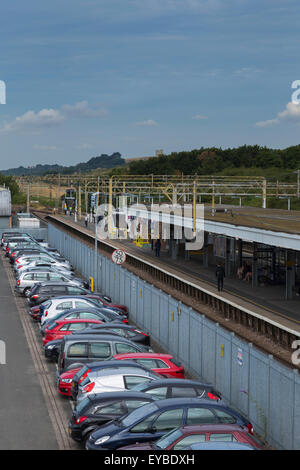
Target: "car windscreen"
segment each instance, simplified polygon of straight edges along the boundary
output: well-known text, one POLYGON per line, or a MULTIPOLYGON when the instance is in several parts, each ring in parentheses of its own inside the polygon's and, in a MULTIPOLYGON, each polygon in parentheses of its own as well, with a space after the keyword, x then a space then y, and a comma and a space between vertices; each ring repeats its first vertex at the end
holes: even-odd
POLYGON ((158 411, 158 410, 157 406, 153 403, 151 403, 135 410, 125 417, 122 421, 122 425, 125 427, 131 426, 131 425, 135 424, 138 420, 143 418, 152 413, 154 413, 158 411))

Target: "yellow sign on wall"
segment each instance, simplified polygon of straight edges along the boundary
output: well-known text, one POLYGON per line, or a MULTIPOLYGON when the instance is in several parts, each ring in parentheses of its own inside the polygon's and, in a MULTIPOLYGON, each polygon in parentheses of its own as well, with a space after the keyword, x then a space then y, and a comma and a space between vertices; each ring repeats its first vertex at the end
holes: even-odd
POLYGON ((93 277, 89 277, 89 289, 92 293, 94 290, 94 279, 93 277))
POLYGON ((223 359, 224 357, 224 344, 221 344, 220 349, 220 355, 223 359))

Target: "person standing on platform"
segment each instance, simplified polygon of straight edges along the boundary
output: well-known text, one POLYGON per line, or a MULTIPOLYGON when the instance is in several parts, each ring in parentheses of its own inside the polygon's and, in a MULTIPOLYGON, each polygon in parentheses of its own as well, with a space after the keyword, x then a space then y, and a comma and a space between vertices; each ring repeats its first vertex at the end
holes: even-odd
POLYGON ((85 219, 85 225, 87 229, 88 226, 88 214, 86 214, 85 219))
POLYGON ((224 281, 225 275, 225 271, 224 267, 220 264, 218 264, 216 268, 216 273, 218 289, 219 292, 223 290, 224 281))
POLYGON ((159 238, 156 240, 155 247, 155 251, 156 257, 159 257, 160 255, 161 242, 159 238))

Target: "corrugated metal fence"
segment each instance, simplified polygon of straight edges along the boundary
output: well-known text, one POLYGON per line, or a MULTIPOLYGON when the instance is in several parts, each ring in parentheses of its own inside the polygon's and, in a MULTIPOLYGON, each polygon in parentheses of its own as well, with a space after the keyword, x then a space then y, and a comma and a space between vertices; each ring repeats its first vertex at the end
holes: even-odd
MULTIPOLYGON (((227 403, 249 418, 257 432, 272 446, 279 449, 300 449, 300 377, 297 370, 292 370, 280 364, 270 356, 259 351, 250 344, 241 340, 215 323, 129 272, 98 253, 97 257, 98 275, 97 289, 103 293, 112 297, 113 301, 127 305, 133 322, 151 333, 151 337, 166 350, 175 356, 191 374, 204 381, 213 383, 221 391, 227 403)), ((55 227, 49 223, 48 239, 76 268, 86 278, 95 277, 95 250, 55 227)))

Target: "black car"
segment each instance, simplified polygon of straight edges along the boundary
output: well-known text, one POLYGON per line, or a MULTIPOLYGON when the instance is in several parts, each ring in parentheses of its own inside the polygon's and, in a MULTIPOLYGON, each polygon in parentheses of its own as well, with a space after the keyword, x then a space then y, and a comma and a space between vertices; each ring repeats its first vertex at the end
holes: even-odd
MULTIPOLYGON (((87 377, 89 373, 97 372, 105 368, 119 368, 134 367, 141 370, 149 371, 150 369, 142 365, 129 360, 121 360, 112 359, 108 361, 102 361, 94 362, 83 364, 79 371, 73 376, 71 388, 71 394, 72 398, 76 401, 77 397, 78 389, 79 384, 81 384, 83 380, 87 377)), ((160 376, 152 371, 156 375, 158 380, 160 379, 160 376)), ((75 368, 74 366, 71 367, 75 368)))
POLYGON ((95 327, 90 327, 89 329, 91 333, 100 331, 104 330, 108 332, 111 331, 115 332, 120 335, 136 343, 140 343, 146 346, 150 346, 150 337, 148 334, 144 333, 138 329, 134 326, 126 324, 121 324, 117 326, 115 325, 95 325, 95 327))
POLYGON ((52 340, 54 341, 50 341, 45 345, 44 350, 45 357, 50 360, 56 362, 58 361, 58 358, 60 350, 62 340, 52 340))
POLYGON ((126 393, 122 392, 110 392, 92 395, 88 396, 80 402, 73 411, 72 417, 69 422, 69 435, 76 441, 85 443, 91 433, 98 427, 112 420, 116 420, 142 406, 152 402, 153 398, 146 393, 126 391, 126 393))
POLYGON ((52 297, 65 296, 86 295, 90 292, 88 290, 80 287, 69 285, 63 282, 43 282, 34 285, 29 294, 28 298, 29 306, 33 306, 38 305, 52 297))
POLYGON ((171 398, 169 399, 156 401, 135 410, 124 417, 101 426, 90 435, 86 442, 86 449, 93 450, 114 450, 123 446, 157 440, 169 431, 180 426, 196 424, 237 424, 245 428, 252 429, 251 423, 244 416, 220 402, 218 403, 211 400, 207 400, 196 398, 171 398))
POLYGON ((151 394, 154 397, 158 400, 170 398, 178 398, 182 397, 191 398, 199 398, 210 399, 218 401, 222 399, 221 393, 215 389, 213 385, 193 380, 176 378, 168 378, 166 379, 160 379, 152 383, 148 383, 140 384, 134 387, 133 390, 151 394))

